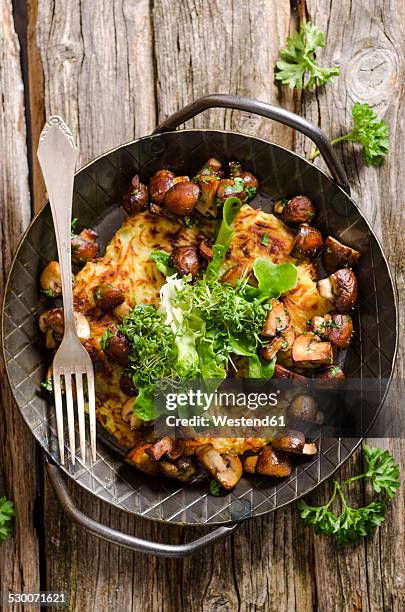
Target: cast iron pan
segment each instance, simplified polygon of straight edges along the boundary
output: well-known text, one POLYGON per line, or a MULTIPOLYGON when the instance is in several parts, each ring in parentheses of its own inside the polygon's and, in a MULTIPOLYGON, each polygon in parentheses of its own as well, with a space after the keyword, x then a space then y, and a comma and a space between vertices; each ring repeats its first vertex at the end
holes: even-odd
MULTIPOLYGON (((348 376, 362 380, 370 378, 381 380, 376 416, 381 408, 392 374, 397 342, 397 323, 396 300, 390 273, 380 243, 350 196, 346 175, 323 133, 300 117, 262 102, 228 95, 211 95, 200 99, 165 120, 152 135, 121 146, 99 157, 79 171, 75 177, 73 212, 83 226, 90 226, 99 231, 104 246, 119 226, 123 217, 120 202, 132 176, 137 172, 144 182, 158 169, 168 167, 178 174, 193 174, 211 155, 223 161, 238 160, 260 180, 261 192, 253 201, 253 205, 267 206, 271 199, 303 193, 315 200, 318 212, 316 223, 324 235, 331 234, 363 252, 356 272, 359 284, 359 303, 354 315, 356 334, 345 359, 345 370, 348 376), (210 107, 233 108, 265 116, 294 128, 310 137, 320 150, 334 180, 301 157, 284 148, 260 139, 226 131, 193 129, 175 131, 180 124, 210 107)), ((310 491, 336 471, 360 443, 360 439, 319 439, 319 453, 311 461, 298 465, 289 478, 277 482, 267 478, 243 478, 232 493, 222 497, 208 496, 206 482, 185 489, 174 481, 149 478, 123 462, 121 449, 100 429, 97 462, 90 466, 77 461, 75 466, 59 466, 54 410, 39 389, 49 360, 37 328, 37 313, 49 306, 39 292, 39 274, 48 261, 57 257, 50 208, 47 204, 34 219, 24 236, 14 259, 7 283, 3 307, 3 348, 8 378, 18 407, 32 432, 47 454, 47 469, 59 500, 69 517, 100 537, 138 551, 174 557, 187 555, 232 532, 242 519, 258 516, 284 506, 310 491), (185 545, 174 546, 140 540, 99 524, 81 513, 68 496, 61 470, 94 495, 135 515, 163 522, 184 525, 222 525, 204 537, 185 545)))

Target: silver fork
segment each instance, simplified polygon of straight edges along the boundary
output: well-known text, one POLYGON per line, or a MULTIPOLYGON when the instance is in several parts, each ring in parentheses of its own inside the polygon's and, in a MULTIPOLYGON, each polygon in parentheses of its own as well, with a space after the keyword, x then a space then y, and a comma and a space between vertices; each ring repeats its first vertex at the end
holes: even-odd
POLYGON ((75 377, 81 457, 85 462, 85 444, 86 438, 84 408, 83 375, 87 375, 87 385, 89 408, 91 458, 96 459, 96 428, 94 374, 93 365, 88 353, 82 345, 77 335, 74 317, 71 263, 71 217, 74 174, 78 153, 72 134, 65 122, 59 116, 51 116, 46 123, 40 136, 37 154, 45 181, 51 208, 55 231, 61 275, 64 312, 64 334, 62 342, 54 357, 53 366, 53 380, 56 414, 57 431, 61 463, 64 463, 64 444, 63 407, 61 387, 61 377, 64 377, 69 440, 72 464, 75 464, 75 424, 74 403, 72 391, 72 377, 75 377))

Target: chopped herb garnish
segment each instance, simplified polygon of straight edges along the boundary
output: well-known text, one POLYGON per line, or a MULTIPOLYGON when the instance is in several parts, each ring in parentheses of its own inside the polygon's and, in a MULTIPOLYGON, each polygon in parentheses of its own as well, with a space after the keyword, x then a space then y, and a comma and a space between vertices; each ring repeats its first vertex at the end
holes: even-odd
POLYGON ((55 297, 55 295, 53 291, 49 288, 47 289, 41 289, 40 292, 44 295, 51 298, 55 297))
POLYGON ((252 199, 256 194, 257 190, 255 186, 250 186, 252 185, 245 187, 245 192, 247 196, 248 199, 252 199))
POLYGON ((100 339, 100 344, 101 348, 105 351, 108 345, 108 342, 110 338, 114 336, 114 334, 111 330, 107 329, 108 330, 105 330, 101 338, 100 339))
POLYGON ((216 496, 220 496, 221 490, 220 484, 215 480, 213 479, 211 479, 209 484, 209 488, 210 494, 216 496))
POLYGON ((53 382, 52 378, 49 378, 41 382, 41 387, 45 390, 50 393, 53 393, 53 382))
POLYGON ((71 233, 72 237, 76 236, 77 226, 78 222, 78 218, 73 218, 71 222, 71 233))
POLYGON ((265 246, 269 246, 268 245, 270 241, 270 238, 268 234, 266 232, 262 237, 261 241, 261 245, 265 246))

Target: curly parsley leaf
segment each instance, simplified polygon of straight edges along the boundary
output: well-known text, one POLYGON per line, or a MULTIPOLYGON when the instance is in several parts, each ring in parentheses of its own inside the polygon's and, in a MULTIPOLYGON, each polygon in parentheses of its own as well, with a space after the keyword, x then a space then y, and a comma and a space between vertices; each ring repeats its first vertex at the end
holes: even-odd
POLYGON ((351 478, 342 483, 335 481, 333 493, 328 502, 322 506, 310 506, 303 500, 298 501, 298 508, 304 524, 313 526, 315 533, 335 536, 338 543, 342 545, 351 543, 367 535, 383 523, 386 509, 385 501, 379 499, 375 499, 365 507, 353 508, 347 504, 343 491, 345 486, 358 480, 366 478, 370 479, 375 492, 379 493, 384 490, 389 499, 393 498, 399 485, 399 469, 389 452, 378 448, 374 449, 365 446, 363 452, 368 468, 365 473, 351 478), (342 511, 338 516, 330 508, 337 495, 339 496, 342 504, 342 511))
POLYGON ((113 332, 107 329, 107 331, 106 329, 101 337, 100 342, 100 344, 101 348, 105 351, 108 345, 108 342, 110 338, 114 336, 113 332))
POLYGON ((221 488, 219 483, 216 480, 212 479, 211 479, 209 484, 209 488, 210 494, 214 495, 215 496, 220 496, 221 492, 221 488))
MULTIPOLYGON (((376 113, 370 108, 368 104, 363 104, 356 102, 352 109, 352 113, 354 124, 353 128, 349 133, 330 141, 332 145, 342 141, 349 141, 361 144, 363 148, 363 155, 366 166, 379 166, 389 151, 389 129, 384 119, 380 119, 376 113)), ((320 153, 316 148, 309 158, 313 161, 320 153)))
POLYGON ((11 527, 11 523, 12 519, 15 515, 14 504, 5 497, 0 497, 0 541, 4 541, 6 539, 10 536, 12 531, 11 527))
POLYGON ((324 85, 334 77, 339 75, 340 71, 338 67, 326 68, 322 68, 316 63, 315 52, 317 48, 323 48, 325 45, 325 33, 310 22, 300 24, 300 32, 295 32, 292 37, 288 37, 286 48, 280 50, 279 59, 276 65, 276 73, 275 78, 292 89, 297 88, 302 89, 306 88, 311 90, 317 87, 324 85))

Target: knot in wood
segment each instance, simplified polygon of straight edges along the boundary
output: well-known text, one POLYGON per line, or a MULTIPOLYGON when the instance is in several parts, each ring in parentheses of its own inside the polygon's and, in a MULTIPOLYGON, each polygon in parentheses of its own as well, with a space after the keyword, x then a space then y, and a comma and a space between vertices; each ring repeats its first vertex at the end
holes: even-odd
POLYGON ((371 46, 370 41, 367 41, 367 47, 364 46, 354 54, 348 64, 346 71, 346 84, 349 95, 355 101, 359 100, 363 103, 367 103, 371 106, 376 106, 388 103, 397 82, 397 65, 395 55, 388 49, 383 47, 374 41, 371 46))

